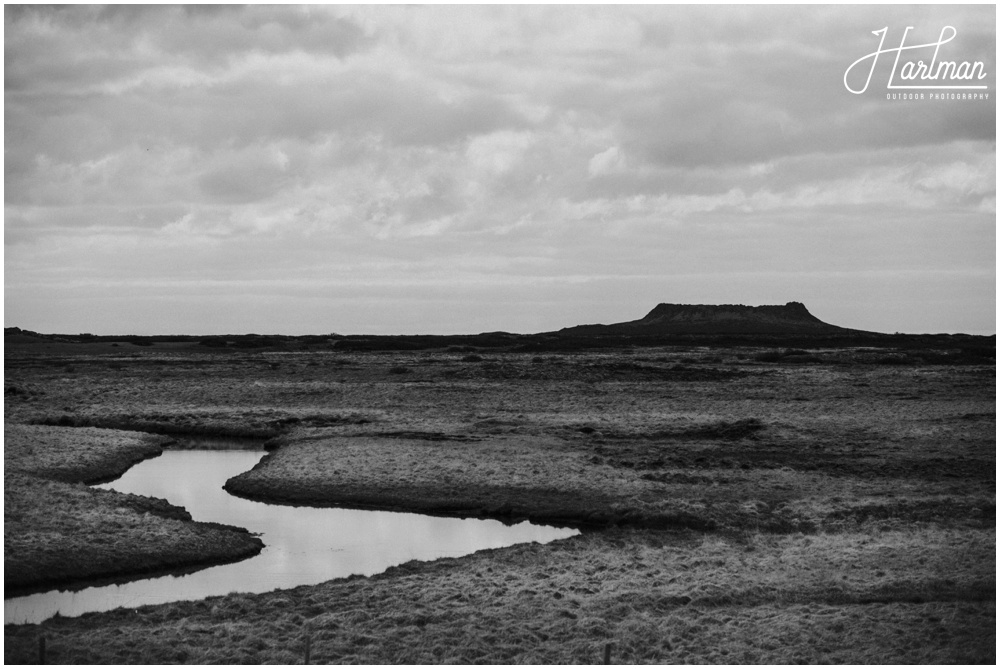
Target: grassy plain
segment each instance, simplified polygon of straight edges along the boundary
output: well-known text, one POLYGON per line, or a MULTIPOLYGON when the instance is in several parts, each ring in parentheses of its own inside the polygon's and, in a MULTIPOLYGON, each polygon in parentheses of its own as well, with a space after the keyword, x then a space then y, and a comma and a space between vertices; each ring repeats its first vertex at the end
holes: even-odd
POLYGON ((437 513, 559 521, 587 528, 581 536, 543 546, 520 546, 432 563, 411 563, 372 578, 355 578, 261 595, 239 595, 4 628, 6 662, 35 660, 39 635, 46 636, 50 662, 299 662, 308 636, 313 662, 388 662, 595 663, 610 642, 613 661, 745 663, 932 663, 995 662, 995 366, 990 364, 933 364, 914 356, 859 349, 768 350, 757 348, 680 347, 543 353, 458 349, 399 352, 348 352, 336 350, 210 350, 188 345, 123 343, 114 348, 7 347, 4 414, 8 424, 41 424, 272 437, 277 449, 257 467, 226 485, 234 493, 271 501, 422 510, 437 513))

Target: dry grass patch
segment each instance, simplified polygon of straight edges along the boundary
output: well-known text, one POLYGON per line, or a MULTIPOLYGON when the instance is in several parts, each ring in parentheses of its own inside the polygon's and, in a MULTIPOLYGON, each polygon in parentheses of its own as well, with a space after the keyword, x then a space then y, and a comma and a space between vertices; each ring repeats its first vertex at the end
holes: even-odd
POLYGON ((63 584, 98 578, 134 576, 180 567, 236 560, 258 553, 264 544, 244 530, 218 525, 192 522, 187 512, 162 500, 93 489, 80 484, 67 484, 14 473, 4 475, 4 580, 6 592, 36 590, 56 584, 63 584))
MULTIPOLYGON (((438 513, 508 517, 589 525, 615 524, 703 529, 766 530, 784 532, 847 529, 874 518, 888 527, 915 520, 973 527, 992 527, 994 515, 993 499, 984 494, 971 495, 966 485, 944 480, 871 477, 860 479, 816 471, 800 471, 787 467, 760 468, 714 467, 623 466, 609 457, 595 456, 589 441, 555 437, 493 436, 462 440, 431 433, 424 439, 366 436, 330 436, 314 430, 284 437, 284 446, 263 459, 255 468, 228 481, 226 490, 251 498, 277 502, 407 509, 438 513)), ((708 446, 683 441, 656 445, 661 458, 677 452, 692 460, 708 446)), ((628 453, 629 443, 620 448, 605 442, 600 453, 628 453)))
POLYGON ((995 532, 924 529, 907 532, 865 532, 831 535, 748 536, 740 539, 698 534, 629 530, 592 533, 545 545, 524 545, 431 563, 409 563, 372 578, 355 578, 261 595, 242 595, 58 620, 7 629, 5 660, 29 659, 39 634, 46 634, 53 662, 301 662, 307 634, 315 663, 600 663, 605 643, 613 643, 613 660, 620 662, 795 663, 923 663, 986 662, 992 660, 995 619, 995 532))
POLYGON ((4 472, 17 472, 34 475, 42 478, 70 482, 93 482, 112 479, 120 475, 138 461, 159 454, 166 439, 143 433, 93 428, 72 428, 5 423, 4 428, 4 472))
POLYGON ((267 456, 255 468, 228 481, 226 490, 254 498, 285 502, 399 508, 439 513, 527 518, 535 520, 591 524, 616 522, 703 527, 713 524, 700 503, 682 497, 651 499, 652 485, 628 472, 589 464, 574 446, 556 438, 497 437, 471 442, 385 438, 358 436, 325 438, 292 443, 267 456))
POLYGON ((4 428, 5 444, 4 509, 4 581, 6 594, 34 590, 96 578, 129 577, 175 568, 241 559, 258 553, 264 544, 241 528, 193 522, 185 510, 158 499, 93 489, 78 482, 113 479, 137 461, 160 453, 160 438, 151 435, 92 428, 71 428, 7 424, 4 428))

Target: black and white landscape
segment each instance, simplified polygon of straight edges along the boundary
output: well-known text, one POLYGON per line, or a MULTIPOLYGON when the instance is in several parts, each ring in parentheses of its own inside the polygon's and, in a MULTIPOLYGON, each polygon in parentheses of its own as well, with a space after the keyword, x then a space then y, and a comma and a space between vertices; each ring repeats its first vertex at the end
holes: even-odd
POLYGON ((5 9, 5 168, 4 495, 5 663, 714 664, 995 663, 996 6, 282 6, 7 5, 5 9))

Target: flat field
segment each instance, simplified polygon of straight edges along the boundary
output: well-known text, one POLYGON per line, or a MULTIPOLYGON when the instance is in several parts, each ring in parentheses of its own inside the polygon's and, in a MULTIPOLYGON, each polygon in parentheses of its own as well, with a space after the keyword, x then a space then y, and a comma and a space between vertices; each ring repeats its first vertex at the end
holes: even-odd
MULTIPOLYGON (((113 344, 24 343, 5 349, 5 423, 156 432, 270 437, 276 449, 258 466, 226 484, 233 494, 280 503, 384 508, 573 524, 584 534, 544 546, 520 546, 430 563, 410 563, 373 578, 354 578, 261 595, 243 595, 46 621, 40 625, 5 626, 5 662, 35 662, 42 635, 50 663, 300 662, 308 642, 313 663, 600 663, 609 643, 612 662, 815 663, 995 663, 995 367, 992 359, 949 364, 947 354, 917 355, 847 347, 794 351, 748 346, 673 346, 538 353, 454 346, 422 351, 354 352, 334 348, 243 350, 163 343, 113 344)), ((50 466, 78 457, 65 450, 50 466)), ((14 547, 5 537, 5 562, 14 547)))

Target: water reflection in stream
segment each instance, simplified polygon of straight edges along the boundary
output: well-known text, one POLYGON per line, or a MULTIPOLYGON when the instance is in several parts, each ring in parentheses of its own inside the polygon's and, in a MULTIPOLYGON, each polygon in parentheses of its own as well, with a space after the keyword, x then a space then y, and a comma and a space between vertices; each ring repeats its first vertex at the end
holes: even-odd
POLYGON ((163 498, 187 509, 195 520, 217 522, 244 527, 260 535, 266 546, 258 556, 236 563, 211 567, 191 574, 161 577, 74 591, 53 591, 5 600, 5 623, 38 622, 58 613, 67 616, 110 609, 201 598, 235 592, 261 592, 316 583, 353 574, 371 575, 407 561, 455 557, 481 550, 534 541, 543 543, 577 534, 576 530, 521 523, 510 527, 494 520, 446 518, 404 513, 271 505, 230 496, 221 488, 227 479, 253 467, 263 455, 262 451, 228 450, 167 450, 162 456, 137 464, 118 480, 96 487, 163 498))

